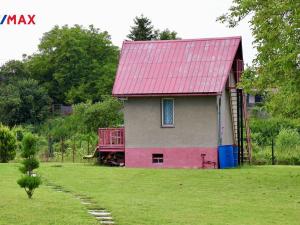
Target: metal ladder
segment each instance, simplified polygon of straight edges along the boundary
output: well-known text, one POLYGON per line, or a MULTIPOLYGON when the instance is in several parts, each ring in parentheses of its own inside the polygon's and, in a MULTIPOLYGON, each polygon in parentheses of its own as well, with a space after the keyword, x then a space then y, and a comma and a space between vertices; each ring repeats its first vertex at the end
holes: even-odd
POLYGON ((249 124, 249 118, 247 108, 246 95, 241 91, 243 90, 238 91, 236 85, 239 81, 239 77, 240 78, 243 71, 244 65, 242 60, 236 60, 234 66, 234 70, 236 82, 233 81, 229 79, 229 86, 230 104, 232 120, 232 125, 234 140, 234 144, 238 146, 239 134, 239 127, 238 129, 239 118, 242 118, 242 122, 244 129, 242 137, 244 137, 244 133, 245 135, 245 139, 243 138, 242 142, 245 147, 243 153, 239 156, 242 156, 241 162, 247 162, 251 163, 252 155, 251 132, 249 124), (242 103, 242 110, 238 110, 238 106, 242 103), (240 102, 237 101, 239 100, 240 102), (244 144, 245 141, 245 145, 244 144))
POLYGON ((243 112, 244 124, 246 136, 246 151, 244 153, 244 161, 251 163, 252 159, 252 150, 251 135, 251 131, 249 123, 249 117, 247 109, 247 105, 246 98, 245 94, 242 95, 243 101, 243 107, 242 105, 243 112))
POLYGON ((237 145, 238 145, 238 123, 237 106, 237 90, 235 88, 231 88, 229 89, 230 101, 231 116, 232 122, 232 129, 234 140, 234 144, 237 145))

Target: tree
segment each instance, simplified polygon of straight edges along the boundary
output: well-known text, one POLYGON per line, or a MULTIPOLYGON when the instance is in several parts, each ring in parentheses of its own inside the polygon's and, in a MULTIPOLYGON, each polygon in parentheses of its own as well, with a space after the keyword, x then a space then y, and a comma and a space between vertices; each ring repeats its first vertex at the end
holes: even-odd
POLYGON ((177 32, 173 31, 168 30, 170 29, 165 29, 162 31, 154 29, 154 27, 150 19, 146 17, 142 14, 142 15, 138 17, 138 16, 134 18, 134 26, 131 27, 130 34, 127 35, 128 38, 134 41, 147 40, 172 40, 179 39, 177 36, 177 32))
MULTIPOLYGON (((86 141, 88 146, 87 153, 89 153, 91 147, 97 139, 97 134, 98 128, 103 127, 114 127, 123 124, 122 103, 116 99, 109 96, 106 96, 102 102, 93 103, 90 101, 85 103, 81 103, 73 105, 73 113, 66 117, 60 117, 49 119, 45 123, 42 128, 44 135, 48 137, 49 143, 51 147, 53 141, 59 143, 61 156, 61 161, 64 162, 64 155, 66 148, 66 144, 70 139, 71 145, 73 158, 73 162, 75 161, 76 147, 76 142, 81 141, 86 141)), ((52 149, 49 146, 49 150, 52 149)))
POLYGON ((9 83, 14 82, 19 79, 24 79, 29 77, 29 72, 26 67, 23 61, 15 60, 11 60, 7 62, 2 66, 0 68, 0 84, 3 83, 9 83))
POLYGON ((119 125, 123 123, 123 115, 121 111, 122 105, 117 99, 107 96, 102 102, 98 102, 93 104, 89 103, 83 103, 79 104, 74 107, 74 114, 71 116, 74 116, 78 122, 78 127, 80 128, 79 132, 83 134, 81 138, 88 142, 88 147, 87 152, 89 155, 90 151, 89 147, 92 142, 96 139, 95 134, 97 134, 98 128, 103 127, 114 127, 119 125))
POLYGON ((112 127, 117 126, 123 123, 123 115, 121 111, 123 105, 115 98, 107 96, 103 102, 98 102, 93 104, 89 102, 90 103, 82 103, 74 106, 74 112, 72 116, 76 117, 77 123, 80 128, 82 133, 97 133, 98 128, 103 127, 112 127))
POLYGON ((177 37, 177 32, 173 31, 168 30, 170 29, 166 29, 160 32, 159 30, 158 34, 158 38, 161 40, 174 40, 179 39, 181 38, 177 37))
POLYGON ((10 84, 8 85, 4 85, 0 87, 1 88, 0 97, 0 123, 2 123, 6 125, 12 126, 19 123, 19 117, 18 119, 19 114, 19 110, 21 103, 20 95, 19 93, 19 89, 15 86, 10 84))
POLYGON ((21 169, 20 170, 24 175, 17 182, 21 188, 24 188, 25 192, 26 192, 29 199, 31 199, 35 189, 38 188, 41 183, 41 178, 37 176, 36 175, 36 174, 32 172, 39 167, 39 162, 35 157, 38 151, 37 145, 38 139, 37 137, 30 133, 27 133, 24 137, 22 141, 22 152, 21 156, 25 159, 22 162, 23 166, 19 168, 21 169))
POLYGON ((241 85, 246 84, 249 88, 249 84, 255 89, 262 91, 266 90, 267 94, 267 107, 272 114, 285 117, 296 118, 300 118, 300 106, 299 102, 300 96, 300 44, 300 15, 299 10, 300 6, 299 1, 281 0, 259 0, 255 1, 241 0, 234 0, 232 5, 227 13, 218 18, 218 20, 229 25, 229 27, 235 27, 248 16, 250 17, 250 24, 254 38, 254 43, 258 53, 253 62, 252 72, 248 72, 247 76, 243 77, 241 85))
POLYGON ((102 96, 110 94, 113 83, 117 65, 119 49, 111 43, 109 34, 106 31, 102 32, 90 25, 88 29, 78 25, 69 28, 67 25, 61 27, 56 26, 51 30, 44 34, 38 47, 39 52, 31 57, 27 64, 32 78, 38 81, 47 90, 49 95, 55 103, 61 104, 68 103, 73 104, 83 102, 90 100, 94 102, 102 100, 102 96))
POLYGON ((17 145, 16 139, 15 137, 8 127, 4 126, 1 123, 0 126, 0 162, 2 163, 6 163, 10 160, 12 160, 15 158, 17 145))
POLYGON ((134 41, 145 40, 150 40, 157 39, 157 35, 150 19, 146 17, 145 18, 143 14, 139 17, 135 17, 134 22, 134 26, 132 26, 130 32, 127 36, 130 39, 134 41))
POLYGON ((65 146, 65 141, 71 134, 71 129, 70 131, 68 124, 66 123, 66 119, 68 118, 59 117, 52 120, 51 119, 52 128, 51 132, 51 136, 57 139, 59 139, 60 143, 61 158, 61 162, 64 162, 65 146))
POLYGON ((81 123, 79 127, 77 122, 78 120, 79 119, 75 116, 69 116, 65 118, 66 127, 67 127, 70 139, 71 139, 72 145, 72 158, 73 164, 75 161, 76 147, 76 143, 80 136, 79 132, 81 123))
POLYGON ((19 111, 20 111, 20 115, 19 116, 20 122, 31 123, 39 123, 43 121, 47 118, 49 111, 49 107, 51 102, 49 96, 48 98, 47 92, 44 88, 39 86, 37 81, 30 79, 26 80, 20 81, 16 84, 19 89, 21 103, 19 111))
POLYGON ((17 124, 26 123, 39 123, 45 120, 49 113, 50 100, 45 89, 39 85, 37 81, 30 79, 18 79, 13 82, 3 85, 2 84, 0 95, 0 122, 10 126, 17 124))

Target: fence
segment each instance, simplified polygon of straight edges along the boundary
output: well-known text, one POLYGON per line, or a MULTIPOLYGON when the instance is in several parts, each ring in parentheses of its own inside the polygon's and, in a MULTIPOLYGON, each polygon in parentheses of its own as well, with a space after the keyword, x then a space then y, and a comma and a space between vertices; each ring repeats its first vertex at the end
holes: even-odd
POLYGON ((256 144, 253 145, 253 155, 252 162, 253 164, 264 165, 300 165, 300 145, 290 146, 282 146, 276 145, 276 143, 275 138, 272 138, 271 143, 267 145, 261 146, 260 146, 256 144))

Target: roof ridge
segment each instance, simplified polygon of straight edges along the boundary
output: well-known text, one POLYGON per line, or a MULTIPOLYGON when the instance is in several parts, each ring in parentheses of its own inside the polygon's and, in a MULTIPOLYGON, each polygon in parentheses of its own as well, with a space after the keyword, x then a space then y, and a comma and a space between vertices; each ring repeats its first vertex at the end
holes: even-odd
POLYGON ((185 42, 198 41, 215 40, 220 40, 237 39, 242 39, 242 36, 230 36, 226 37, 217 37, 201 38, 185 39, 167 40, 144 40, 140 41, 124 40, 123 43, 126 44, 144 43, 159 43, 176 42, 185 42))

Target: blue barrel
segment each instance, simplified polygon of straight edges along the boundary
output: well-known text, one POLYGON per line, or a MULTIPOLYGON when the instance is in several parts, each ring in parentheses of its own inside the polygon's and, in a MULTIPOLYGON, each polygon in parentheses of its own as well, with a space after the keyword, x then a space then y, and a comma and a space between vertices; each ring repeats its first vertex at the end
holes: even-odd
POLYGON ((231 168, 235 167, 234 166, 233 150, 233 146, 231 145, 221 145, 223 146, 219 146, 218 149, 219 163, 220 169, 231 168))
POLYGON ((237 167, 238 165, 238 146, 233 146, 233 155, 234 163, 234 167, 237 167))

